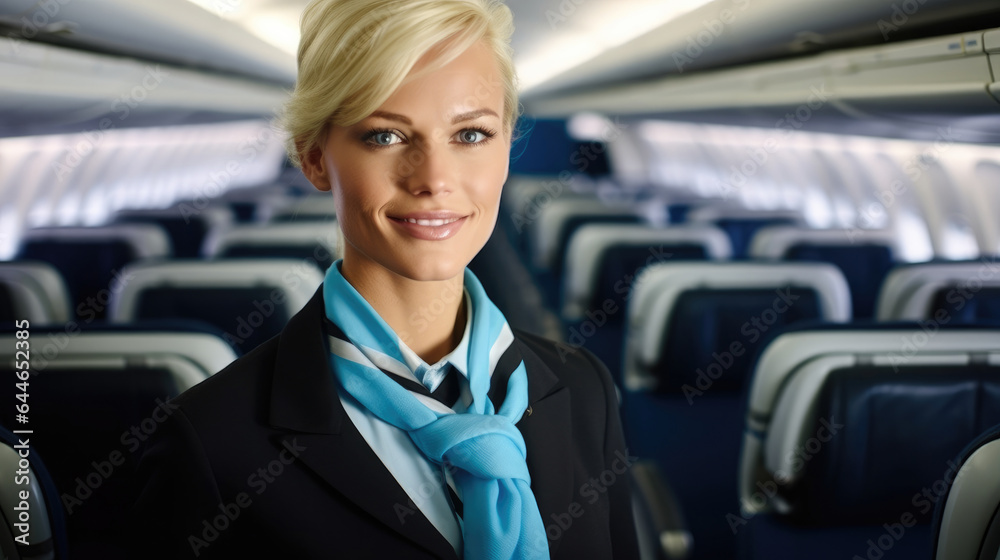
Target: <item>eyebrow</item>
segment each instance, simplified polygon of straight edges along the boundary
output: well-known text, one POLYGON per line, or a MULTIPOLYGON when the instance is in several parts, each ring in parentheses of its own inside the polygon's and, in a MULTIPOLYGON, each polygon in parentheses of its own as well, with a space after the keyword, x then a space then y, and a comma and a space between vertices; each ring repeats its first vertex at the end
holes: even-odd
POLYGON ((388 120, 398 121, 408 125, 412 125, 412 121, 407 117, 399 114, 382 111, 375 111, 370 115, 374 117, 379 117, 388 120))
POLYGON ((452 120, 452 124, 456 124, 462 122, 472 120, 484 116, 493 116, 499 118, 499 115, 493 110, 486 108, 480 109, 456 115, 452 120))
MULTIPOLYGON (((493 116, 499 118, 499 115, 493 110, 487 108, 483 108, 459 114, 452 118, 452 124, 468 121, 484 116, 493 116)), ((407 117, 403 115, 384 111, 374 111, 371 116, 404 123, 408 125, 412 125, 412 121, 407 117)))

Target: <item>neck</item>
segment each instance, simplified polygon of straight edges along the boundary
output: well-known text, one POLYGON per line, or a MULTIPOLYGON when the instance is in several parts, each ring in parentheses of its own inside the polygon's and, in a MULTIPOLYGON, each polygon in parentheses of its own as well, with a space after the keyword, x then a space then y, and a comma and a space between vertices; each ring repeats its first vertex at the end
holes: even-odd
POLYGON ((374 309, 407 346, 428 364, 434 364, 458 346, 464 333, 467 311, 464 304, 464 275, 460 274, 450 279, 438 281, 418 281, 403 277, 361 256, 345 250, 341 271, 344 277, 374 309))

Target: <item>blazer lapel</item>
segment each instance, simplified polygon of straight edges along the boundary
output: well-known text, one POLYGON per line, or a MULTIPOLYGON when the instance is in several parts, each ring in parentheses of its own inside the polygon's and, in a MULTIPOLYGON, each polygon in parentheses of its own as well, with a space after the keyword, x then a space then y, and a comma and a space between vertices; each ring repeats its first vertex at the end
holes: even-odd
MULTIPOLYGON (((554 523, 554 516, 566 513, 573 499, 573 449, 572 426, 570 420, 570 395, 568 389, 560 384, 558 378, 536 353, 518 340, 516 342, 528 374, 529 409, 516 425, 524 438, 527 451, 526 463, 532 478, 531 486, 545 526, 554 523)), ((549 539, 550 552, 554 552, 562 541, 549 539)))
POLYGON ((279 446, 296 438, 306 449, 298 459, 343 496, 353 502, 394 531, 441 558, 457 558, 453 547, 419 510, 385 467, 346 414, 334 383, 323 326, 324 311, 322 293, 320 288, 306 306, 292 318, 281 334, 275 363, 270 406, 270 425, 295 432, 275 443, 279 446))

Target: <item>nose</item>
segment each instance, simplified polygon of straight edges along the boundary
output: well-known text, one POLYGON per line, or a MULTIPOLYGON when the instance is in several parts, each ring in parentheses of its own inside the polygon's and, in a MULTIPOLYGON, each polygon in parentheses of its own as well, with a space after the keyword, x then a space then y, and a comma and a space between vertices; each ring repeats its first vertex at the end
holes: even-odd
POLYGON ((450 192, 454 184, 455 174, 454 163, 445 148, 431 143, 425 143, 408 150, 401 168, 402 181, 408 191, 414 195, 438 195, 450 192))

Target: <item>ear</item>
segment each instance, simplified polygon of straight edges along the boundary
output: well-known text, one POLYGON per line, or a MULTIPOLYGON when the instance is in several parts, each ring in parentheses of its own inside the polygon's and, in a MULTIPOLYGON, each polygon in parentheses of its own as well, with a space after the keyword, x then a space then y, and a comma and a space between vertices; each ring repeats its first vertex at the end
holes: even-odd
POLYGON ((331 191, 331 176, 322 150, 317 146, 310 150, 304 150, 302 144, 297 142, 302 171, 306 178, 313 184, 315 188, 321 191, 331 191))

